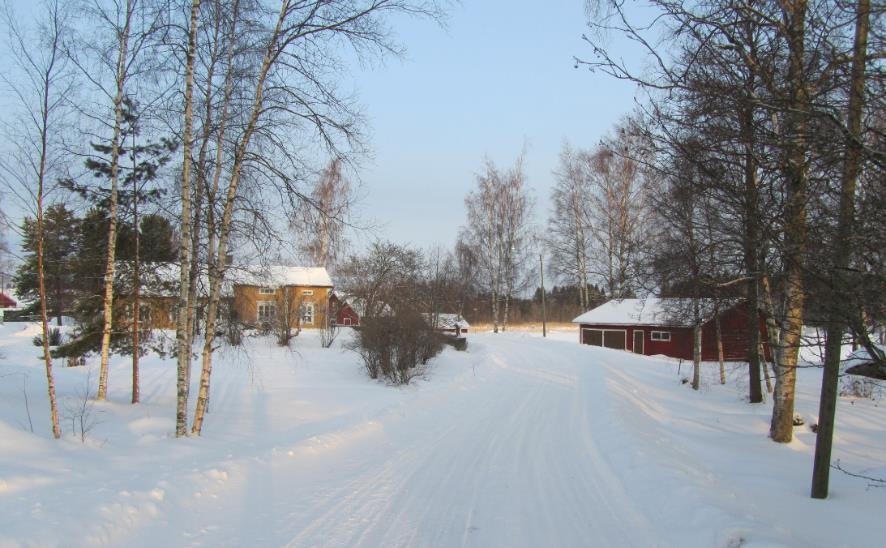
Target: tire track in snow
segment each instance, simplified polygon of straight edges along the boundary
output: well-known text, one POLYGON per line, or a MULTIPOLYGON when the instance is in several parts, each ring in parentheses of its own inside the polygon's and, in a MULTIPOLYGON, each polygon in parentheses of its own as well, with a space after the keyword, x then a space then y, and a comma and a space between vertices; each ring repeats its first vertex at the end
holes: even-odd
POLYGON ((569 354, 569 361, 553 363, 548 352, 507 336, 498 336, 493 350, 485 350, 483 379, 472 391, 456 393, 457 402, 449 399, 412 409, 406 417, 385 421, 386 440, 375 448, 363 447, 361 452, 368 465, 351 477, 344 489, 331 490, 317 503, 305 529, 291 539, 289 546, 452 546, 625 545, 653 545, 658 543, 646 518, 634 504, 608 463, 589 428, 602 422, 589 420, 589 402, 595 398, 594 411, 605 409, 602 377, 580 362, 583 354, 569 354), (440 430, 421 430, 431 416, 446 425, 440 430), (381 466, 372 466, 373 457, 385 460, 381 466))

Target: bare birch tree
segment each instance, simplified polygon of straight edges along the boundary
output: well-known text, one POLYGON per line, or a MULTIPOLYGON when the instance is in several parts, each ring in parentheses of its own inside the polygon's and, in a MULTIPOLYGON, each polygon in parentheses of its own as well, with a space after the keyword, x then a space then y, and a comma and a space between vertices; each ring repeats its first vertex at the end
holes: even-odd
POLYGON ((181 241, 179 255, 180 267, 178 308, 176 325, 177 357, 177 386, 176 437, 187 436, 187 410, 190 374, 191 344, 189 319, 190 315, 189 305, 193 306, 193 301, 189 302, 192 281, 190 276, 191 270, 190 265, 191 253, 196 251, 191 249, 191 163, 193 144, 192 130, 193 126, 193 87, 197 29, 200 10, 200 0, 193 0, 191 6, 188 33, 185 73, 183 153, 181 182, 181 241))
POLYGON ((465 200, 467 226, 462 229, 460 236, 462 242, 472 248, 478 266, 483 275, 485 287, 490 294, 494 332, 506 330, 511 299, 516 291, 522 288, 526 281, 525 260, 528 256, 531 239, 529 220, 532 203, 526 188, 521 156, 512 168, 501 172, 490 159, 485 160, 485 173, 476 176, 477 188, 468 194, 465 200))
POLYGON ((586 170, 582 168, 586 152, 573 150, 566 144, 560 154, 560 165, 554 173, 556 182, 551 191, 552 210, 548 219, 548 232, 546 240, 551 256, 550 269, 555 272, 558 278, 575 283, 579 289, 579 304, 582 310, 587 310, 589 303, 588 287, 589 281, 589 251, 591 246, 589 231, 589 198, 591 189, 586 170))
POLYGON ((142 63, 153 58, 145 55, 151 48, 154 36, 163 26, 164 12, 148 0, 105 1, 97 1, 83 4, 81 16, 90 21, 72 47, 67 48, 68 55, 80 70, 82 78, 92 84, 97 92, 111 103, 112 122, 107 122, 106 112, 96 113, 81 109, 81 116, 111 132, 109 172, 110 188, 108 213, 109 217, 105 262, 100 369, 96 397, 100 401, 107 398, 109 362, 113 324, 113 285, 115 277, 115 251, 118 232, 118 198, 124 101, 133 85, 132 79, 139 73, 148 69, 142 63))
MULTIPOLYGON (((210 252, 214 259, 209 265, 209 297, 200 381, 192 433, 200 435, 208 401, 212 363, 212 348, 222 283, 226 266, 223 262, 229 248, 234 218, 244 172, 251 165, 259 165, 278 178, 281 187, 291 189, 291 178, 264 155, 255 154, 253 139, 257 135, 267 143, 280 143, 279 135, 267 130, 280 125, 265 125, 268 119, 298 124, 311 131, 333 149, 338 138, 353 141, 357 138, 358 119, 327 78, 336 58, 336 47, 344 42, 359 53, 370 54, 398 53, 399 49, 391 40, 385 22, 386 15, 397 13, 434 17, 440 12, 432 2, 401 0, 370 0, 354 2, 296 2, 282 0, 274 22, 267 33, 263 34, 262 61, 252 83, 251 102, 245 124, 234 145, 217 227, 218 235, 210 252)), ((179 330, 187 329, 186 315, 180 318, 179 330)), ((186 277, 182 274, 182 286, 187 288, 186 277)))
POLYGON ((43 16, 37 22, 37 30, 30 32, 20 26, 19 20, 8 4, 4 6, 3 19, 9 31, 8 48, 15 62, 15 76, 5 71, 1 78, 13 92, 23 110, 17 121, 3 120, 9 144, 16 152, 0 160, 0 174, 6 186, 28 209, 33 208, 36 214, 36 256, 43 357, 49 398, 51 427, 54 438, 61 438, 52 361, 49 348, 50 342, 47 314, 47 297, 44 272, 44 201, 51 186, 47 180, 53 170, 58 169, 58 134, 71 89, 71 82, 63 50, 63 41, 67 32, 68 15, 58 0, 44 3, 43 16))
POLYGON ((329 268, 336 263, 345 250, 347 244, 345 233, 355 198, 355 189, 343 172, 345 164, 341 158, 333 158, 319 174, 316 182, 304 198, 299 201, 295 219, 289 226, 298 232, 301 242, 301 251, 313 265, 329 268))
POLYGON ((613 138, 606 141, 590 154, 584 157, 583 166, 590 182, 588 223, 587 228, 591 238, 591 273, 602 281, 610 298, 624 298, 633 295, 637 285, 636 265, 650 215, 648 181, 642 162, 645 153, 640 145, 641 137, 629 119, 616 126, 613 138))

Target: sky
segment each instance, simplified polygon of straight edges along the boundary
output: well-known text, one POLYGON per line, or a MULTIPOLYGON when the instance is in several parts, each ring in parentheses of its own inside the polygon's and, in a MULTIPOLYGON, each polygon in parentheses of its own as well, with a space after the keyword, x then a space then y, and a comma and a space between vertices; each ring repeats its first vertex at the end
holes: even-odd
MULTIPOLYGON (((358 250, 377 237, 422 248, 454 246, 459 228, 465 224, 464 197, 473 187, 486 155, 501 168, 511 167, 525 148, 524 168, 535 205, 533 219, 542 228, 549 212, 548 198, 560 150, 567 140, 575 147, 591 147, 634 106, 634 86, 575 66, 574 57, 589 57, 591 48, 581 39, 586 27, 583 0, 554 0, 547 2, 520 0, 465 0, 450 5, 444 26, 427 19, 400 17, 391 21, 394 34, 407 51, 402 58, 391 57, 369 66, 354 66, 352 72, 343 76, 346 85, 353 88, 367 118, 371 157, 362 161, 356 176, 363 188, 357 224, 374 228, 350 236, 358 250)), ((12 0, 17 13, 26 14, 33 7, 29 1, 12 0)), ((19 237, 10 231, 5 236, 14 249, 19 237)), ((628 44, 622 44, 619 53, 631 51, 628 44)))
POLYGON ((379 237, 424 248, 439 244, 449 248, 455 243, 459 227, 465 224, 464 197, 475 186, 475 175, 482 170, 485 155, 502 168, 512 166, 526 145, 525 170, 536 202, 534 219, 542 227, 548 214, 548 197, 562 144, 567 140, 575 147, 592 147, 614 124, 634 107, 634 86, 574 65, 574 57, 589 57, 590 48, 581 37, 586 28, 583 0, 556 0, 549 2, 492 0, 466 1, 450 9, 445 29, 428 20, 397 21, 396 33, 408 50, 405 60, 389 59, 384 66, 356 72, 354 82, 369 119, 374 158, 364 164, 360 176, 365 195, 361 215, 381 225, 368 237, 379 237))

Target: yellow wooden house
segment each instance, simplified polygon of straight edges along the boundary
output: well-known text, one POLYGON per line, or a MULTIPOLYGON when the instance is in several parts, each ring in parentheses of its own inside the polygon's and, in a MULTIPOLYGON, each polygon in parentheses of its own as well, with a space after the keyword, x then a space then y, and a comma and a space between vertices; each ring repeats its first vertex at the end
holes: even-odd
POLYGON ((270 266, 268 267, 248 267, 232 268, 228 275, 234 309, 239 321, 247 325, 260 326, 286 320, 291 327, 308 329, 326 327, 329 304, 333 283, 326 269, 321 267, 304 267, 270 266))
MULTIPOLYGON (((222 289, 222 301, 230 306, 237 321, 249 327, 264 327, 277 325, 278 320, 287 320, 291 328, 309 329, 325 327, 333 284, 327 270, 321 267, 259 266, 238 266, 232 265, 226 274, 222 289)), ((150 267, 149 283, 143 285, 140 306, 140 322, 155 329, 174 329, 176 324, 178 272, 177 263, 150 267)), ((208 292, 208 282, 204 274, 198 280, 198 308, 205 306, 208 292)), ((131 296, 121 298, 121 304, 130 300, 131 296)), ((132 313, 130 305, 126 315, 132 313)))

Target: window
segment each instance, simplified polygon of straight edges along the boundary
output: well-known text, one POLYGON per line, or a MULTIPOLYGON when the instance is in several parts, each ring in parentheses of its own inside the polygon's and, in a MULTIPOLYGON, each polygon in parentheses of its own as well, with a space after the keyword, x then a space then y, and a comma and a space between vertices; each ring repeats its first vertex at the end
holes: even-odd
POLYGON ((311 326, 314 322, 314 303, 309 302, 301 304, 301 315, 303 323, 311 326))
POLYGON ((302 293, 302 295, 307 296, 311 296, 314 294, 313 290, 303 290, 302 293))
POLYGON ((351 324, 351 319, 349 316, 345 316, 343 319, 343 325, 348 326, 352 325, 351 324))
POLYGON ((652 331, 650 335, 652 341, 671 341, 671 333, 668 331, 652 331))
POLYGON ((271 287, 260 287, 259 290, 259 294, 266 295, 274 295, 275 293, 275 289, 271 287))
POLYGON ((257 304, 257 317, 258 321, 262 322, 275 320, 276 314, 276 304, 272 301, 259 301, 257 304))
POLYGON ((151 314, 151 309, 150 305, 144 303, 140 303, 139 310, 139 322, 142 324, 150 324, 152 315, 151 314))

